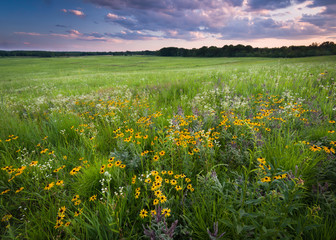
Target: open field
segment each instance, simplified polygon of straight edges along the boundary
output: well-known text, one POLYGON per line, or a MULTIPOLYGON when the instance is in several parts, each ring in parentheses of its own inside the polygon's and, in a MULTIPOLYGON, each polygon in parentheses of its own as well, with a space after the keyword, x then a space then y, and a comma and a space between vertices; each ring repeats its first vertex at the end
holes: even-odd
POLYGON ((287 59, 253 58, 200 58, 120 57, 101 56, 97 57, 58 58, 0 58, 0 220, 0 235, 2 239, 145 239, 151 236, 161 239, 334 239, 336 228, 336 122, 336 56, 287 59))

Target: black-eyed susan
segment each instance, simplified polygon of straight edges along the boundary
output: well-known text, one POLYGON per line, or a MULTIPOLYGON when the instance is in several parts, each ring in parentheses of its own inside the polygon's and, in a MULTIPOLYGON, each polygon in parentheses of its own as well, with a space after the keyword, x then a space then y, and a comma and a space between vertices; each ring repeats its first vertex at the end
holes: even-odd
POLYGON ((76 217, 82 214, 83 208, 79 209, 74 212, 74 217, 76 217))
POLYGON ((164 208, 163 210, 162 208, 161 215, 162 213, 165 217, 169 217, 171 214, 170 215, 171 210, 168 208, 164 208))
POLYGON ((270 182, 271 180, 271 178, 267 176, 263 178, 262 177, 261 182, 270 182))
POLYGON ((155 205, 159 204, 159 199, 154 199, 153 201, 153 205, 155 205))
POLYGON ((163 203, 167 201, 167 197, 165 195, 161 195, 159 198, 161 203, 163 203))
POLYGON ((28 165, 31 166, 36 166, 38 163, 38 161, 33 161, 28 165))
POLYGON ((117 166, 121 165, 122 162, 119 160, 115 162, 115 166, 117 166))
POLYGON ((71 201, 75 201, 79 199, 79 195, 75 195, 72 199, 71 201))
POLYGON ((161 190, 156 190, 155 192, 154 190, 154 195, 158 197, 161 196, 162 192, 161 190))
POLYGON ((174 179, 170 180, 170 182, 171 185, 176 185, 177 183, 178 182, 174 179))
POLYGON ((164 156, 165 155, 165 151, 163 150, 159 152, 159 154, 160 156, 164 156))
POLYGON ((145 183, 151 183, 151 179, 150 178, 146 178, 148 179, 145 179, 145 183))
POLYGON ((97 195, 94 195, 90 197, 89 201, 95 201, 97 199, 97 195))
POLYGON ((54 182, 50 182, 52 183, 47 184, 44 189, 45 190, 49 190, 54 186, 54 182))
POLYGON ((146 218, 144 217, 148 216, 148 211, 144 209, 143 208, 140 212, 139 216, 142 218, 146 218))
POLYGON ((153 217, 157 214, 156 211, 157 210, 151 210, 151 216, 153 217))
POLYGON ((120 167, 121 169, 122 167, 122 169, 126 167, 126 165, 125 164, 121 164, 120 167))
POLYGON ((24 188, 25 187, 21 187, 14 192, 17 193, 21 192, 24 188))
POLYGON ((60 186, 64 184, 64 181, 62 180, 58 180, 56 183, 57 186, 60 186))
POLYGON ((154 155, 153 160, 154 162, 155 160, 155 162, 159 160, 159 156, 158 155, 154 155))

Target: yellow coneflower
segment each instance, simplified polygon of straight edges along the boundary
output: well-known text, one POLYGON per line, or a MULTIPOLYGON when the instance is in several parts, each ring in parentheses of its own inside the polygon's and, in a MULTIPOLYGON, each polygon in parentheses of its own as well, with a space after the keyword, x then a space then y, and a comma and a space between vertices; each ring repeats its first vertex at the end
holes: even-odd
POLYGON ((159 155, 162 156, 164 156, 165 155, 165 151, 163 150, 161 151, 160 151, 159 155))
POLYGON ((64 181, 62 180, 58 180, 56 183, 57 186, 63 185, 64 181))
POLYGON ((25 187, 20 187, 19 189, 14 192, 17 193, 21 192, 24 188, 25 187))
POLYGON ((171 185, 176 185, 177 183, 178 182, 174 179, 173 179, 170 181, 171 185))
POLYGON ((161 214, 164 214, 166 216, 164 217, 168 217, 172 214, 170 214, 171 210, 167 208, 163 208, 165 209, 162 209, 161 214))
POLYGON ((141 218, 146 218, 144 217, 148 216, 148 211, 147 211, 144 209, 143 208, 140 212, 140 214, 139 214, 141 218))
POLYGON ((151 179, 150 178, 146 178, 148 179, 145 179, 145 183, 151 183, 151 179))
POLYGON ((163 203, 167 201, 167 197, 165 195, 161 195, 159 198, 161 203, 163 203))
POLYGON ((97 199, 97 195, 94 195, 90 197, 89 200, 90 201, 95 201, 97 199))
POLYGON ((154 199, 153 201, 153 205, 157 205, 159 203, 159 199, 154 199))
POLYGON ((43 189, 45 190, 49 190, 54 186, 54 182, 50 182, 52 183, 47 184, 45 188, 43 189))
POLYGON ((39 161, 32 161, 29 166, 36 166, 38 162, 39 161))

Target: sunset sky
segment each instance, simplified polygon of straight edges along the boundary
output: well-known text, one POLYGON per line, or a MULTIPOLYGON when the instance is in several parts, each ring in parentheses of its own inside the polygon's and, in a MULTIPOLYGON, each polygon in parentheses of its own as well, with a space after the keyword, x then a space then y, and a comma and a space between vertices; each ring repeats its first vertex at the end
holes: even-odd
POLYGON ((114 51, 157 50, 163 47, 171 46, 189 48, 208 46, 214 46, 221 47, 227 44, 237 44, 250 45, 254 47, 275 47, 295 45, 309 45, 314 42, 321 43, 325 41, 331 41, 336 42, 336 0, 330 0, 176 0, 12 0, 2 0, 0 10, 0 50, 41 50, 64 51, 114 51))

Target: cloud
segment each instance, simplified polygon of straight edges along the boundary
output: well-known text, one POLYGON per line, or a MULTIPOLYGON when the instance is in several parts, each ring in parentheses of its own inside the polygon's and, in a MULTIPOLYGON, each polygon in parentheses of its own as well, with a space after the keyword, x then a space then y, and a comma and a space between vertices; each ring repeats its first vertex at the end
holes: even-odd
POLYGON ((61 9, 62 12, 71 14, 76 16, 83 17, 85 16, 84 12, 79 10, 69 9, 61 9))
POLYGON ((69 28, 67 26, 59 24, 57 24, 54 26, 61 28, 69 28))
POLYGON ((32 32, 14 32, 14 34, 21 35, 36 36, 40 36, 43 34, 32 32))
POLYGON ((117 15, 112 13, 108 13, 106 16, 106 19, 113 20, 126 20, 126 17, 120 16, 117 15))

